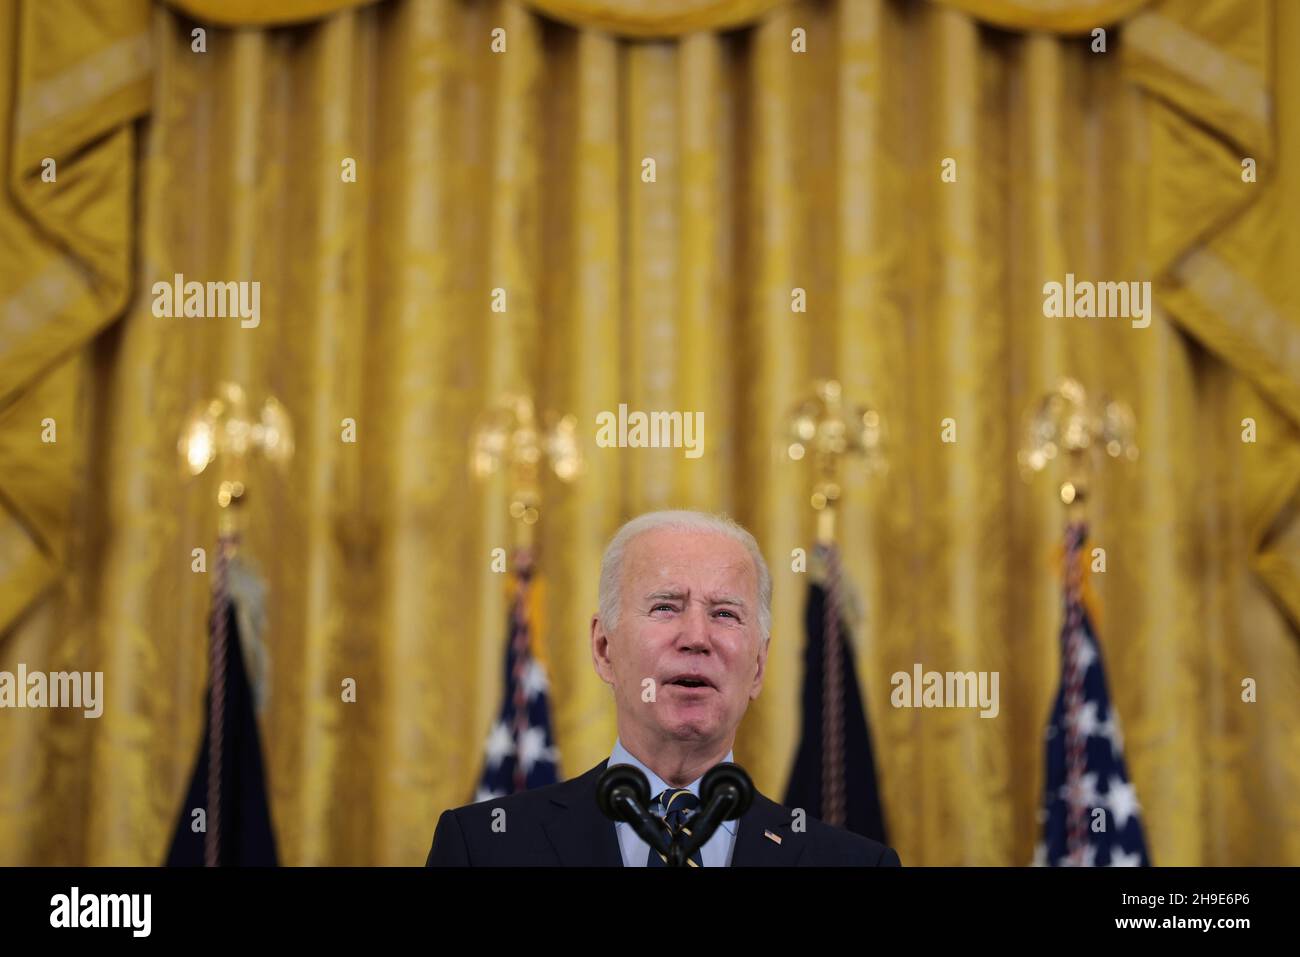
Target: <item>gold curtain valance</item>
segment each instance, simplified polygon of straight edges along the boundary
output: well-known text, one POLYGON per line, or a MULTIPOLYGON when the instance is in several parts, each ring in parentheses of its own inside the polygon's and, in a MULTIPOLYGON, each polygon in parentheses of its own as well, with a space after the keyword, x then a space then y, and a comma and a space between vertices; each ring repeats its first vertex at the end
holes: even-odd
MULTIPOLYGON (((788 0, 521 0, 539 13, 578 27, 600 30, 623 36, 646 38, 677 36, 694 32, 727 30, 753 22, 788 0)), ((1004 29, 1070 33, 1079 33, 1127 19, 1152 0, 934 0, 1004 29)), ((371 3, 377 0, 162 0, 169 5, 197 19, 224 25, 270 25, 310 21, 342 10, 371 3)))
POLYGON ((1097 27, 1103 27, 1129 18, 1150 4, 1152 0, 931 0, 938 3, 954 8, 986 23, 1005 29, 1020 31, 1037 31, 1066 34, 1088 32, 1097 27))
MULTIPOLYGON (((575 26, 635 37, 670 37, 697 31, 730 29, 751 22, 787 0, 523 0, 524 4, 542 14, 575 26)), ((310 21, 350 8, 364 6, 377 0, 163 0, 166 4, 196 19, 228 26, 263 26, 310 21)))
POLYGON ((525 0, 528 4, 543 14, 579 27, 601 30, 620 35, 646 38, 675 36, 704 30, 717 31, 730 29, 752 22, 788 0, 525 0))
POLYGON ((363 7, 377 0, 161 0, 167 5, 195 19, 225 26, 270 26, 313 21, 346 9, 363 7))

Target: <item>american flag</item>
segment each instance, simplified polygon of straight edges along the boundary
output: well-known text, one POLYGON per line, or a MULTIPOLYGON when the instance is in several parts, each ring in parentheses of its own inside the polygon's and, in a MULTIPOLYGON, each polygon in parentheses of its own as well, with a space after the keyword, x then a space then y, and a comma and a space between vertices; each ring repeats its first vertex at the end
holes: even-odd
POLYGON ((503 703, 486 741, 484 768, 474 801, 482 801, 554 783, 558 780, 557 754, 552 737, 548 691, 549 685, 544 666, 533 654, 533 622, 536 609, 534 599, 538 585, 533 576, 533 563, 527 554, 517 556, 513 584, 513 597, 506 644, 503 703))
POLYGON ((1087 531, 1083 523, 1071 523, 1066 532, 1064 619, 1061 635, 1062 678, 1046 734, 1046 782, 1039 820, 1043 827, 1042 839, 1035 849, 1034 866, 1149 866, 1136 791, 1127 774, 1118 716, 1110 702, 1100 650, 1082 594, 1081 554, 1087 531))

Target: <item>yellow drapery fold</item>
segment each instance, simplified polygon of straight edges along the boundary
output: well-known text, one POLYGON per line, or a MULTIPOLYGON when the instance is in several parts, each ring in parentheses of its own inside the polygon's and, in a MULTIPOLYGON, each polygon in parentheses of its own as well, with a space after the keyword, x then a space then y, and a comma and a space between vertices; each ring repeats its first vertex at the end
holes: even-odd
POLYGON ((967 14, 981 21, 1004 29, 1020 31, 1038 31, 1063 34, 1088 33, 1098 28, 1106 28, 1125 20, 1153 2, 1153 0, 932 0, 967 14))
MULTIPOLYGON (((789 0, 523 0, 536 11, 576 27, 632 37, 665 38, 701 31, 720 31, 748 25, 789 0)), ((953 7, 981 21, 1007 29, 1067 33, 1087 32, 1126 19, 1154 0, 933 0, 953 7)), ((162 0, 185 14, 206 22, 230 26, 269 26, 304 22, 370 3, 377 0, 162 0)))
POLYGON ((346 10, 360 8, 378 0, 160 0, 178 11, 201 22, 227 26, 277 26, 317 20, 346 10))
POLYGON ((135 181, 133 120, 148 110, 149 49, 146 2, 104 3, 24 3, 8 6, 0 18, 0 50, 13 69, 4 71, 0 94, 6 131, 0 140, 8 187, 0 197, 0 246, 5 252, 0 278, 0 462, 0 580, 0 633, 57 577, 66 551, 69 510, 83 448, 77 420, 85 412, 80 348, 125 307, 134 228, 131 206, 135 181), (44 441, 34 446, 30 439, 44 430, 44 441))
MULTIPOLYGON (((149 109, 148 3, 92 0, 80 3, 17 3, 0 12, 0 153, 7 187, 0 195, 0 515, 0 668, 13 672, 18 661, 41 661, 55 668, 92 668, 99 652, 88 597, 83 498, 85 461, 96 452, 88 427, 94 400, 92 337, 122 313, 128 295, 135 228, 133 205, 136 176, 134 120, 149 109)), ((84 761, 90 742, 80 718, 53 711, 6 712, 0 736, 0 767, 4 768, 7 807, 26 808, 2 825, 9 861, 77 860, 85 858, 85 828, 64 829, 57 821, 86 818, 91 784, 84 761), (55 804, 48 830, 27 819, 34 804, 55 804)))
POLYGON ((667 38, 700 31, 722 31, 750 24, 789 0, 525 0, 529 5, 538 12, 583 29, 600 30, 623 36, 649 38, 667 38))
MULTIPOLYGON (((698 31, 731 29, 751 22, 787 0, 523 0, 527 5, 538 12, 575 26, 626 36, 667 37, 698 31)), ((372 3, 377 0, 161 0, 180 12, 205 22, 229 26, 267 26, 288 24, 312 20, 372 3)), ((505 24, 488 24, 490 30, 505 24)))
POLYGON ((544 630, 563 773, 579 773, 606 755, 614 734, 609 693, 592 672, 586 637, 602 543, 624 517, 665 504, 728 510, 756 532, 773 568, 777 603, 767 685, 735 748, 763 791, 779 798, 795 743, 804 577, 791 570, 791 551, 812 544, 803 473, 774 454, 782 413, 813 375, 835 375, 887 417, 891 470, 881 479, 850 475, 842 548, 866 613, 854 634, 892 839, 906 863, 1027 863, 1035 836, 1043 728, 1057 673, 1058 584, 1050 558, 1063 518, 1048 483, 1022 487, 1013 468, 1021 411, 1065 373, 1134 402, 1143 458, 1099 476, 1091 540, 1107 550, 1101 641, 1154 860, 1159 864, 1300 863, 1294 792, 1300 787, 1295 384, 1295 205, 1297 70, 1280 52, 1300 38, 1287 3, 1154 4, 1121 27, 1120 56, 1091 54, 1085 39, 1000 33, 952 6, 887 1, 783 4, 748 29, 639 44, 557 24, 518 4, 394 1, 338 11, 312 24, 271 30, 209 30, 206 55, 191 51, 191 21, 161 6, 105 30, 52 30, 79 5, 46 0, 0 20, 0 47, 19 58, 2 144, 16 205, 1 205, 0 361, 0 669, 103 668, 108 701, 96 722, 55 711, 6 713, 0 747, 0 863, 154 863, 162 859, 200 733, 208 580, 191 572, 191 548, 212 546, 215 516, 202 487, 179 480, 174 441, 184 411, 230 376, 286 402, 300 434, 289 479, 255 474, 246 552, 269 580, 271 698, 263 729, 281 859, 296 864, 419 863, 440 809, 469 800, 498 698, 506 598, 489 553, 509 540, 501 488, 468 483, 464 451, 476 412, 507 387, 588 423, 617 406, 704 411, 706 452, 598 449, 587 430, 588 473, 573 490, 548 482, 540 554, 548 585, 544 630), (1145 331, 1116 320, 1050 322, 1042 316, 1043 281, 1079 278, 1156 279, 1157 315, 1145 331), (888 676, 917 662, 936 670, 999 670, 1001 717, 890 708, 888 676), (154 318, 149 286, 178 272, 193 280, 260 280, 262 323, 154 318), (511 54, 495 57, 483 38, 505 25, 511 54), (793 26, 807 28, 809 55, 791 55, 793 26), (1240 702, 1245 677, 1260 681, 1258 704, 1240 702), (937 441, 943 418, 956 419, 958 443, 937 441), (43 156, 57 159, 58 181, 40 183, 43 156), (791 313, 792 288, 807 291, 808 313, 791 313), (339 700, 342 679, 357 680, 356 704, 339 700), (357 421, 358 442, 340 442, 342 419, 357 421), (1258 443, 1239 440, 1245 417, 1257 422, 1258 443), (1245 157, 1257 160, 1258 182, 1240 180, 1245 157), (47 416, 59 441, 40 442, 47 416))
POLYGON ((1125 26, 1126 71, 1146 95, 1151 134, 1148 188, 1158 213, 1151 221, 1152 266, 1163 279, 1159 298, 1174 320, 1239 371, 1251 386, 1238 407, 1243 430, 1249 418, 1260 432, 1258 451, 1244 460, 1252 566, 1300 629, 1300 372, 1300 252, 1295 229, 1281 228, 1300 217, 1300 172, 1288 160, 1300 143, 1300 77, 1290 53, 1300 41, 1300 20, 1293 6, 1215 0, 1199 4, 1159 3, 1125 26))

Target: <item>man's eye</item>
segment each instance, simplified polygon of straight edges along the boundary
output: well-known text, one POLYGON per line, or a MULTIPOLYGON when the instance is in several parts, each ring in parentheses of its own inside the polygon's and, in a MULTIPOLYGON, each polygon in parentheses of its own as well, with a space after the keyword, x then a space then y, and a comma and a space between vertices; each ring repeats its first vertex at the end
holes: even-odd
POLYGON ((651 611, 653 612, 662 609, 674 610, 672 605, 665 603, 659 603, 652 607, 651 611))
POLYGON ((725 614, 729 615, 737 620, 739 620, 737 615, 732 611, 728 609, 720 609, 718 613, 721 614, 725 614))

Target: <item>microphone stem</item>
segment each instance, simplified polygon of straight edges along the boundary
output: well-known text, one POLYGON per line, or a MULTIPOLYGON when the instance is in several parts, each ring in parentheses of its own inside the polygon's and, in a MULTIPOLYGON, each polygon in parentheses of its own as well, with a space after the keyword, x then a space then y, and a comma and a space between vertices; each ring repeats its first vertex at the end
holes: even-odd
POLYGON ((660 854, 668 857, 671 851, 668 839, 658 821, 648 813, 630 793, 621 790, 615 793, 612 803, 616 806, 624 809, 623 819, 632 826, 636 833, 660 854))
POLYGON ((711 837, 728 812, 738 800, 738 796, 733 788, 721 788, 714 796, 703 812, 692 819, 692 833, 679 845, 674 841, 674 847, 681 846, 683 861, 711 837))

